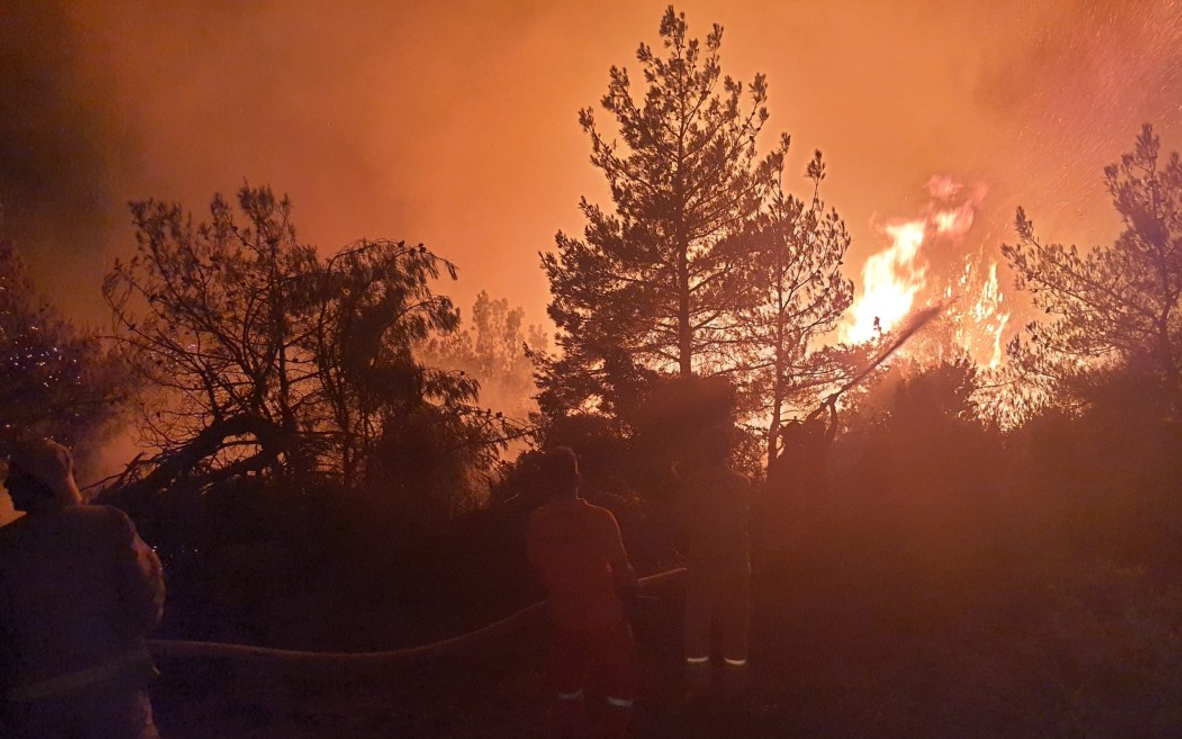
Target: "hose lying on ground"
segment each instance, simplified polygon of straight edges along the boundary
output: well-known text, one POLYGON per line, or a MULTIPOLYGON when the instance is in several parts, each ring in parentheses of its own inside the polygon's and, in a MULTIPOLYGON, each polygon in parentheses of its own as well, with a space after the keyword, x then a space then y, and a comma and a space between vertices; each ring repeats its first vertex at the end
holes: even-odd
MULTIPOLYGON (((385 666, 406 663, 464 652, 479 644, 511 632, 534 619, 539 619, 544 612, 544 601, 534 604, 500 620, 474 631, 447 639, 423 645, 396 650, 367 652, 323 652, 279 649, 227 643, 160 639, 148 641, 148 645, 154 657, 171 659, 182 658, 212 658, 325 667, 340 665, 357 666, 372 665, 385 666)), ((678 579, 684 574, 686 568, 676 568, 639 579, 639 587, 647 588, 678 579)))

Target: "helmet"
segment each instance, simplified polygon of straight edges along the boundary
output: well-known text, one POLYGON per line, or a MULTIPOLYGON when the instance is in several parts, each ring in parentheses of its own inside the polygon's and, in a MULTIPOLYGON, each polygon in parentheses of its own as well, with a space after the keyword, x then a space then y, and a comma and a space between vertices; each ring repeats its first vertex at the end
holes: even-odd
POLYGON ((16 473, 22 473, 36 482, 52 495, 53 501, 61 505, 68 505, 81 503, 81 496, 73 476, 73 461, 72 456, 67 448, 45 437, 27 437, 16 442, 13 446, 9 459, 9 479, 16 473))

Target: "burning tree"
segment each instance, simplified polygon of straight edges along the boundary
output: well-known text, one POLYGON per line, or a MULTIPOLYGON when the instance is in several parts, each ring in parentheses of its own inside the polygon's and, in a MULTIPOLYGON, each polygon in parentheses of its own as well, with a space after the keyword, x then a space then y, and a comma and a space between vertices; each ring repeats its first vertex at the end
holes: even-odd
MULTIPOLYGON (((440 463, 462 456, 476 466, 492 464, 498 439, 492 420, 472 405, 479 388, 472 378, 422 365, 413 357, 413 347, 431 335, 455 331, 459 316, 448 298, 433 293, 430 283, 443 271, 455 277, 455 267, 422 247, 385 240, 357 242, 325 261, 296 238, 289 201, 276 199, 268 188, 241 188, 236 209, 218 195, 212 201, 209 222, 197 223, 178 206, 148 201, 132 205, 139 252, 129 263, 119 263, 104 283, 104 294, 112 309, 118 341, 129 361, 156 392, 140 429, 155 451, 139 489, 159 489, 179 479, 198 491, 237 475, 260 473, 292 478, 320 474, 353 487, 375 474, 374 453, 399 445, 400 431, 430 418, 453 433, 439 444, 455 453, 440 455, 440 463)), ((393 469, 387 459, 379 477, 390 478, 393 469)))
POLYGON ((1111 247, 1096 247, 1082 254, 1077 247, 1044 242, 1035 235, 1034 224, 1019 207, 1016 219, 1018 241, 1002 249, 1016 275, 1018 288, 1029 291, 1036 306, 1050 315, 1052 320, 1028 324, 1026 339, 1016 338, 1007 349, 1018 367, 1040 382, 1043 390, 1077 401, 1086 386, 1113 369, 1144 373, 1176 417, 1182 409, 1182 387, 1179 376, 1182 357, 1182 319, 1178 312, 1182 283, 1182 165, 1176 152, 1162 162, 1159 139, 1146 123, 1132 151, 1105 169, 1105 181, 1125 228, 1111 247))

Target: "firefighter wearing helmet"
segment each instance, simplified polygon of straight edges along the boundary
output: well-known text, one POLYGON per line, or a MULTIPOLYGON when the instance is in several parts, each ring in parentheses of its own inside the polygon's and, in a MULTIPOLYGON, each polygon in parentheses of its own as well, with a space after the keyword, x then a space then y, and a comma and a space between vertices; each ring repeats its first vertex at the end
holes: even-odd
POLYGON ((115 507, 84 505, 74 480, 72 457, 66 448, 45 438, 19 440, 9 458, 5 486, 16 509, 27 514, 0 530, 0 681, 9 725, 3 735, 24 739, 59 737, 103 737, 107 739, 151 739, 157 737, 146 685, 155 672, 144 639, 161 619, 164 595, 161 565, 153 550, 140 539, 131 521, 115 507))

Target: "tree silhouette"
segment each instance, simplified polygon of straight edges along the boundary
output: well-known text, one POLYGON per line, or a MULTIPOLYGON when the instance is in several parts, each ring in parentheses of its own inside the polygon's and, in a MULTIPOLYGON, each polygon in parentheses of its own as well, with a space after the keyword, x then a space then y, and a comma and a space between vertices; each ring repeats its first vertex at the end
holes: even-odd
POLYGON ((843 220, 820 199, 820 185, 826 174, 820 151, 816 151, 805 172, 814 187, 809 203, 786 192, 783 186, 783 160, 789 144, 786 137, 775 157, 776 175, 767 204, 752 228, 752 256, 747 279, 760 300, 741 311, 735 334, 741 341, 736 345, 745 355, 742 374, 750 379, 748 394, 755 399, 754 414, 769 419, 765 439, 769 459, 775 459, 777 434, 789 406, 816 402, 819 389, 837 379, 841 371, 833 351, 816 351, 816 339, 832 331, 852 300, 852 282, 842 276, 840 265, 851 242, 843 220))
POLYGON ((524 310, 520 307, 510 309, 508 299, 493 300, 486 291, 481 291, 474 303, 468 325, 454 332, 430 338, 418 353, 430 365, 461 370, 475 378, 479 383, 481 403, 514 418, 524 419, 537 408, 532 399, 535 392, 532 356, 547 349, 548 338, 538 325, 524 326, 524 310))
POLYGON ((135 387, 125 366, 105 350, 98 339, 79 330, 36 293, 20 256, 12 242, 0 237, 0 406, 4 413, 0 428, 43 434, 75 448, 84 455, 101 441, 101 428, 115 416, 129 399, 135 387))
POLYGON ((266 472, 286 476, 326 475, 350 486, 364 483, 374 452, 392 439, 390 429, 428 414, 446 414, 457 432, 448 443, 455 451, 475 442, 495 445, 499 439, 487 433, 496 424, 471 405, 477 385, 470 377, 425 366, 413 356, 413 348, 432 335, 454 331, 459 318, 449 299, 433 292, 430 285, 443 270, 455 277, 455 268, 423 247, 385 240, 357 242, 325 261, 318 258, 315 247, 298 242, 287 199, 277 200, 268 188, 241 188, 236 209, 218 195, 212 201, 209 222, 197 223, 178 206, 149 201, 133 204, 139 252, 128 264, 118 263, 104 283, 104 294, 112 309, 118 341, 132 365, 156 392, 140 429, 156 451, 139 486, 151 491, 181 479, 199 489, 240 474, 266 472))
POLYGON ((1003 251, 1015 273, 1018 287, 1029 292, 1035 305, 1051 316, 1051 320, 1029 323, 1025 339, 1018 337, 1007 347, 1018 367, 1041 384, 1041 389, 1068 399, 1082 400, 1080 392, 1104 373, 1120 367, 1148 370, 1151 380, 1148 386, 1157 390, 1175 417, 1182 408, 1182 385, 1179 378, 1182 347, 1182 319, 1177 312, 1182 289, 1182 165, 1176 152, 1162 161, 1159 139, 1147 123, 1138 137, 1133 151, 1105 169, 1105 182, 1125 227, 1113 245, 1082 252, 1076 247, 1041 241, 1035 234, 1034 224, 1020 207, 1016 215, 1017 243, 1003 245, 1003 251))
POLYGON ((580 111, 580 123, 592 141, 591 163, 607 177, 614 208, 611 213, 583 199, 579 205, 587 221, 583 240, 559 232, 555 251, 541 256, 554 295, 548 311, 560 330, 557 340, 564 354, 542 370, 543 405, 571 408, 588 404, 607 408, 630 377, 656 372, 687 377, 728 367, 733 349, 733 313, 751 294, 742 280, 748 249, 741 235, 758 212, 773 163, 757 157, 756 141, 767 118, 765 77, 758 75, 746 86, 721 73, 720 54, 722 27, 715 25, 703 44, 687 37, 687 19, 669 6, 659 26, 664 57, 642 43, 637 53, 646 89, 636 96, 628 70, 614 67, 602 107, 614 117, 623 143, 608 138, 600 129, 591 108, 580 111))

